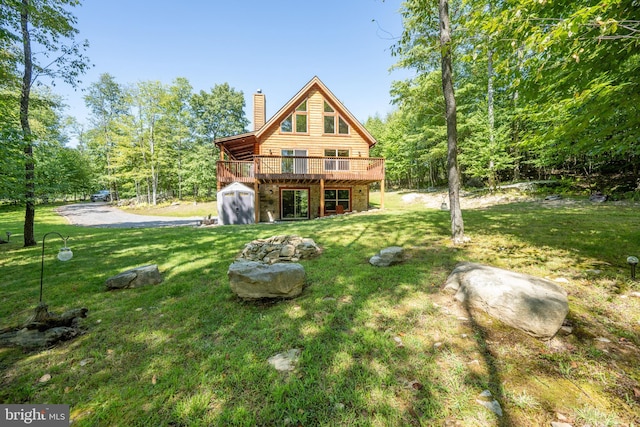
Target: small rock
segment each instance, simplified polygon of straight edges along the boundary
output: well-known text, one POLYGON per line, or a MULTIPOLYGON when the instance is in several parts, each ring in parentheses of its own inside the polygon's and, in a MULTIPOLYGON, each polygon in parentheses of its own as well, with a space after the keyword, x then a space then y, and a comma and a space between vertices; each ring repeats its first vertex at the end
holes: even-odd
POLYGON ((393 338, 396 343, 397 347, 404 347, 404 345, 401 338, 397 336, 393 338))
POLYGON ((640 292, 631 292, 629 295, 632 297, 640 298, 640 292))
POLYGON ((434 347, 437 348, 441 347, 444 344, 441 342, 436 342, 435 344, 434 342, 434 347))
POLYGON ((488 398, 492 396, 492 393, 488 390, 484 390, 480 395, 481 397, 485 397, 488 398))
POLYGON ((476 402, 495 413, 497 415, 501 417, 503 414, 500 404, 495 400, 488 402, 486 401, 476 400, 476 402))
POLYGON ((49 373, 45 374, 41 377, 39 378, 38 382, 40 383, 44 383, 50 381, 52 377, 49 373))
POLYGON ((334 406, 335 409, 339 411, 341 411, 345 409, 345 405, 342 403, 336 403, 334 406))
POLYGON ((559 334, 564 335, 564 336, 572 334, 572 327, 568 326, 562 326, 559 331, 559 334))
POLYGON ((107 279, 105 283, 106 287, 110 289, 115 289, 134 288, 149 285, 155 285, 161 283, 163 279, 156 264, 142 266, 128 270, 117 275, 107 279))
POLYGON ((608 339, 604 337, 597 337, 596 340, 597 341, 605 343, 609 343, 612 342, 608 339))
POLYGON ((584 272, 591 274, 598 275, 602 273, 602 270, 596 269, 588 269, 584 272))
POLYGON ((298 360, 301 353, 301 349, 291 349, 289 351, 275 355, 268 359, 268 363, 272 365, 275 369, 282 372, 285 371, 291 371, 295 369, 295 364, 298 360))
POLYGON ((382 267, 386 267, 400 263, 403 261, 404 253, 403 247, 393 246, 382 249, 378 254, 371 257, 369 261, 371 265, 382 267))
POLYGON ((563 414, 558 412, 557 414, 556 412, 556 418, 560 421, 568 421, 568 418, 563 414))
POLYGON ((552 423, 551 421, 551 426, 554 427, 573 427, 571 424, 563 422, 557 422, 553 421, 552 423))
POLYGON ((568 279, 560 277, 560 278, 551 279, 554 281, 554 282, 567 284, 571 282, 568 279))
POLYGON ((85 366, 93 361, 92 357, 87 359, 84 359, 79 362, 80 366, 85 366))

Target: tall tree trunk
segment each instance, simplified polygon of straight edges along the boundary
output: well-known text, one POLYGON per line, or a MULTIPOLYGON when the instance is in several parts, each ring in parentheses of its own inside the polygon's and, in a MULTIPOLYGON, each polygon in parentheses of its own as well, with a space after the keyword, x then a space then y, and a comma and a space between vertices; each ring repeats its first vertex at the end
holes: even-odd
POLYGON ((32 136, 29 121, 29 109, 30 93, 32 77, 32 56, 29 31, 28 27, 29 19, 29 0, 22 0, 21 21, 21 27, 23 42, 24 66, 24 70, 20 104, 20 121, 22 129, 24 142, 25 166, 25 199, 26 203, 24 229, 23 227, 24 243, 25 247, 36 245, 34 230, 35 206, 35 180, 32 136))
MULTIPOLYGON (((494 191, 497 186, 497 176, 495 168, 494 158, 496 157, 495 136, 494 96, 494 86, 493 51, 491 38, 489 35, 488 40, 487 65, 488 79, 487 90, 488 112, 489 140, 489 147, 490 151, 489 162, 489 185, 490 191, 494 191)), ((489 1, 489 14, 493 16, 493 5, 491 1, 489 1)))
MULTIPOLYGON (((496 173, 494 159, 496 155, 495 138, 495 128, 494 105, 494 90, 493 83, 494 79, 493 60, 493 50, 491 46, 489 46, 487 59, 488 63, 488 84, 487 88, 488 110, 489 140, 490 147, 489 170, 489 186, 491 191, 495 190, 497 186, 497 175, 496 173)), ((489 40, 489 44, 491 44, 491 40, 489 40)))
POLYGON ((460 183, 460 179, 457 160, 457 128, 456 107, 453 84, 452 69, 452 59, 451 30, 447 0, 439 0, 440 39, 442 62, 442 80, 443 90, 446 108, 447 138, 448 143, 447 160, 449 194, 452 237, 454 244, 462 243, 465 241, 463 220, 459 201, 460 183))

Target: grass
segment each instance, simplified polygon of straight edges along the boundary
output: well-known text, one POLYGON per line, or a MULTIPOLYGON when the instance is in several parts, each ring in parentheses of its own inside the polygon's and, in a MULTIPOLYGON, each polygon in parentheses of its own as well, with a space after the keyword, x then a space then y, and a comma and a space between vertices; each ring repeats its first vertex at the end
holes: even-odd
MULTIPOLYGON (((75 257, 65 264, 55 261, 58 237, 47 238, 44 299, 55 312, 82 306, 89 308, 82 337, 48 350, 24 353, 16 348, 0 349, 0 403, 69 403, 75 426, 337 425, 547 426, 561 413, 574 425, 638 425, 640 421, 640 335, 640 305, 629 293, 640 290, 638 282, 631 282, 625 259, 640 249, 639 207, 577 203, 551 208, 539 202, 513 203, 463 211, 465 227, 473 242, 458 248, 449 244, 449 213, 402 202, 400 193, 387 193, 385 210, 304 222, 213 227, 110 230, 69 226, 48 207, 37 208, 36 236, 54 230, 68 236, 75 257), (555 279, 569 292, 571 334, 543 343, 479 313, 467 313, 440 289, 455 264, 464 259, 555 279), (319 258, 303 261, 308 282, 302 295, 296 299, 265 302, 242 302, 229 291, 226 269, 248 241, 280 234, 295 234, 314 239, 325 250, 319 258), (105 279, 131 267, 157 262, 165 280, 160 286, 107 292, 105 279), (370 266, 367 259, 385 246, 404 246, 408 257, 404 264, 383 269, 370 266), (303 350, 295 372, 280 374, 267 365, 267 358, 295 347, 303 350), (476 402, 483 391, 489 389, 504 411, 500 418, 476 402), (38 382, 45 373, 52 376, 48 382, 38 382)), ((22 323, 38 302, 41 247, 21 248, 22 210, 0 208, 1 227, 14 233, 9 244, 0 245, 0 329, 22 323)))
POLYGON ((200 216, 203 217, 210 215, 217 216, 217 202, 202 202, 184 201, 182 202, 167 202, 161 203, 156 206, 146 204, 142 204, 133 206, 123 206, 122 209, 128 212, 142 215, 163 216, 186 217, 200 216))

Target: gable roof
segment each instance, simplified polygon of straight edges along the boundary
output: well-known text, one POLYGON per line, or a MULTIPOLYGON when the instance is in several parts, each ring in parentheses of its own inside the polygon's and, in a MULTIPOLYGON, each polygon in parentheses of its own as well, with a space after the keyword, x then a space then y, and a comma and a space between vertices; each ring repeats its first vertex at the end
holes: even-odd
POLYGON ((375 145, 377 141, 330 90, 326 86, 317 76, 315 76, 301 89, 275 114, 259 129, 255 131, 217 139, 214 142, 238 160, 251 160, 254 150, 255 145, 268 130, 274 126, 278 126, 294 108, 304 100, 313 89, 318 90, 343 118, 347 120, 351 125, 371 147, 375 145))
POLYGON ((326 86, 317 76, 315 76, 295 95, 273 116, 259 129, 255 132, 257 140, 272 126, 280 124, 293 109, 305 99, 310 91, 315 88, 320 91, 325 98, 333 104, 340 114, 351 123, 353 127, 357 130, 369 145, 370 147, 376 144, 376 140, 331 91, 326 86))

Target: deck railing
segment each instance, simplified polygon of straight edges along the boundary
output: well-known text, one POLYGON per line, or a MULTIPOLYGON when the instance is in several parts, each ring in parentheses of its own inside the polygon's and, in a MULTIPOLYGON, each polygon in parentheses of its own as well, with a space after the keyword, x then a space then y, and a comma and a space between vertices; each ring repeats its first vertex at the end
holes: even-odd
POLYGON ((255 156, 253 161, 218 161, 218 182, 252 182, 256 179, 275 180, 300 179, 349 180, 372 181, 384 180, 384 159, 380 158, 360 157, 321 157, 299 156, 255 156))

